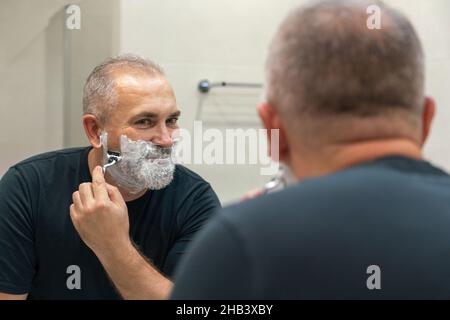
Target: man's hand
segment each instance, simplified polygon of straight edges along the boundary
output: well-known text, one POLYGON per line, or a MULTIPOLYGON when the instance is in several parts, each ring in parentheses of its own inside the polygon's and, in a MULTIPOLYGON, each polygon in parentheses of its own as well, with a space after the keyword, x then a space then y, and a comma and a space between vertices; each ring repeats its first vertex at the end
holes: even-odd
POLYGON ((240 199, 241 202, 247 201, 260 196, 264 194, 264 190, 262 189, 256 189, 248 192, 243 196, 240 199))
POLYGON ((124 299, 167 299, 172 288, 172 282, 166 278, 143 257, 132 244, 129 235, 129 224, 127 208, 122 196, 117 188, 107 184, 104 179, 101 167, 96 167, 92 173, 93 182, 81 184, 79 190, 73 194, 73 203, 70 208, 71 218, 76 229, 85 243, 94 251, 116 287, 124 299))
POLYGON ((129 222, 127 208, 122 196, 117 188, 106 183, 103 174, 101 167, 97 166, 94 170, 92 176, 92 183, 84 183, 80 185, 79 190, 73 193, 73 203, 70 207, 70 215, 73 223, 77 231, 82 239, 90 249, 94 251, 98 257, 111 254, 115 250, 119 250, 130 246, 131 242, 129 236, 129 222))

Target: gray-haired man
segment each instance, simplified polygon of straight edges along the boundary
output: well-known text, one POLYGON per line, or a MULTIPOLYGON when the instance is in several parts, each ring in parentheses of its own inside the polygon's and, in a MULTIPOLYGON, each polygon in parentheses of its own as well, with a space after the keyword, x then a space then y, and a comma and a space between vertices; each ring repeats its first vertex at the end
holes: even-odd
POLYGON ((94 69, 85 85, 83 103, 84 107, 83 124, 91 146, 48 153, 33 157, 11 167, 0 182, 0 299, 85 299, 113 299, 119 297, 117 291, 125 298, 140 298, 132 293, 140 288, 132 280, 140 275, 133 267, 150 274, 149 284, 142 289, 148 299, 161 299, 167 297, 172 286, 171 277, 189 242, 220 205, 210 185, 193 172, 172 162, 173 136, 178 127, 177 120, 180 115, 172 89, 160 68, 152 62, 130 55, 108 60, 94 69), (120 161, 107 169, 104 177, 100 166, 120 155, 120 161), (95 239, 107 240, 110 247, 95 239), (86 219, 79 219, 82 213, 86 219))

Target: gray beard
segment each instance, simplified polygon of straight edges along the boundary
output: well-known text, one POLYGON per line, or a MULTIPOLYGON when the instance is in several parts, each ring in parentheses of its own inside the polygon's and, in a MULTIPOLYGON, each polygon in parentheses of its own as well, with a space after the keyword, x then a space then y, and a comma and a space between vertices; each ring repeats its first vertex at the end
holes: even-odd
MULTIPOLYGON (((160 148, 149 142, 143 141, 132 141, 122 134, 121 139, 121 151, 120 160, 113 165, 108 167, 107 171, 112 179, 115 181, 116 185, 126 190, 132 194, 135 194, 147 189, 154 190, 159 190, 168 186, 172 181, 176 167, 173 157, 173 148, 160 148)), ((107 151, 107 133, 103 132, 100 136, 103 148, 104 156, 104 162, 108 162, 107 151)))
POLYGON ((138 193, 146 189, 155 190, 159 190, 168 186, 173 180, 175 168, 175 164, 169 160, 167 163, 161 164, 149 160, 133 161, 124 161, 120 161, 115 165, 108 169, 110 176, 115 180, 116 184, 133 194, 138 193))

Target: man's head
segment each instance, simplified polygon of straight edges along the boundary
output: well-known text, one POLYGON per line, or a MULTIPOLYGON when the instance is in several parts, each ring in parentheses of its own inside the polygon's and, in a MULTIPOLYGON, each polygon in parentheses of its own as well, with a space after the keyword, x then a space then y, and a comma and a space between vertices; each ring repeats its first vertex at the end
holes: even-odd
POLYGON ((289 157, 299 150, 317 151, 328 145, 388 139, 406 139, 419 145, 424 144, 434 112, 433 100, 424 98, 424 57, 420 41, 413 27, 406 17, 379 1, 367 0, 326 0, 313 2, 290 13, 281 25, 271 44, 266 67, 267 79, 266 96, 267 102, 259 105, 259 112, 266 128, 280 128, 280 159, 289 162, 289 157), (380 7, 381 29, 370 29, 367 22, 370 17, 367 9, 373 5, 380 7))
POLYGON ((118 150, 120 136, 124 135, 133 140, 145 140, 164 147, 172 146, 172 134, 178 127, 177 122, 180 112, 177 107, 174 93, 161 68, 151 61, 132 55, 124 55, 107 60, 95 68, 89 76, 84 88, 83 101, 83 123, 90 142, 96 148, 100 147, 99 133, 103 130, 108 132, 108 144, 110 148, 118 150))
POLYGON ((106 171, 112 179, 111 183, 116 184, 131 193, 138 193, 146 188, 155 189, 163 188, 170 183, 173 177, 174 164, 169 157, 173 141, 173 136, 178 127, 177 121, 180 113, 177 107, 173 91, 162 70, 154 63, 136 56, 125 55, 107 60, 95 68, 89 76, 84 88, 83 103, 83 123, 87 136, 95 150, 98 165, 107 161, 107 151, 121 151, 121 161, 106 171))

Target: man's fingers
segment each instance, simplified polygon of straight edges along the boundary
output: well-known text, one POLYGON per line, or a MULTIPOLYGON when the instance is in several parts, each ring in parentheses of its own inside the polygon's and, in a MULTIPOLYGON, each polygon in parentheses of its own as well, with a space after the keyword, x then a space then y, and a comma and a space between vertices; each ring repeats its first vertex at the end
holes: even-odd
POLYGON ((86 208, 93 204, 94 200, 94 197, 91 184, 89 183, 82 183, 79 187, 79 193, 82 204, 82 206, 86 208))
POLYGON ((102 169, 99 165, 93 170, 92 179, 92 188, 95 199, 98 200, 105 202, 109 200, 107 188, 102 169))
POLYGON ((242 201, 246 201, 257 197, 262 195, 265 192, 261 189, 258 189, 250 191, 242 197, 241 198, 240 200, 242 201))
POLYGON ((92 177, 93 181, 99 184, 104 184, 105 182, 104 176, 103 173, 101 166, 96 166, 93 171, 92 177))
POLYGON ((83 207, 79 192, 77 191, 73 193, 72 197, 73 203, 75 207, 75 210, 79 212, 80 211, 81 211, 83 207))
POLYGON ((73 203, 70 207, 70 216, 74 227, 77 232, 80 233, 79 218, 79 214, 76 209, 74 204, 73 203))
POLYGON ((113 186, 109 184, 106 184, 107 190, 109 197, 113 203, 126 205, 125 204, 125 202, 120 192, 117 187, 113 186))
POLYGON ((72 204, 70 206, 70 216, 73 223, 75 223, 75 221, 78 217, 78 214, 75 208, 75 206, 76 205, 72 204))

